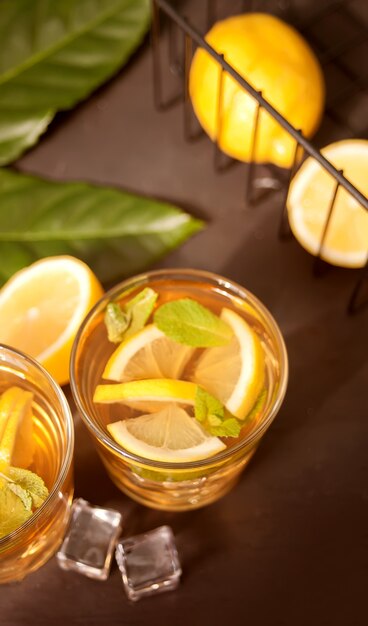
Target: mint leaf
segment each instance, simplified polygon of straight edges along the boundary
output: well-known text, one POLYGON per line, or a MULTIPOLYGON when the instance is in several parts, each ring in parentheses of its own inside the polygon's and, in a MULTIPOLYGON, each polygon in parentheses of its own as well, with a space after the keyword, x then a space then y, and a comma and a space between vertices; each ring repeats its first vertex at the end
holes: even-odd
POLYGON ((242 425, 236 418, 230 415, 221 402, 202 388, 198 386, 195 399, 195 417, 211 435, 221 437, 238 437, 240 433, 242 425))
POLYGON ((108 303, 105 313, 104 320, 107 329, 108 337, 108 341, 115 343, 119 343, 124 339, 124 334, 128 328, 130 322, 130 318, 121 308, 118 303, 108 303))
POLYGON ((203 422, 207 419, 209 415, 215 416, 221 420, 224 418, 224 408, 221 402, 209 393, 199 386, 198 386, 196 391, 195 402, 195 416, 198 421, 203 422))
POLYGON ((242 425, 236 418, 233 417, 226 419, 221 423, 217 426, 211 426, 211 433, 213 436, 224 437, 232 437, 236 438, 239 436, 242 426, 242 425))
POLYGON ((148 287, 144 289, 125 305, 125 310, 131 317, 131 321, 128 329, 125 335, 125 339, 135 334, 144 327, 153 310, 158 297, 158 294, 152 289, 148 287))
POLYGON ((8 487, 9 483, 6 483, 0 490, 0 538, 10 533, 23 524, 32 515, 32 511, 26 508, 25 507, 21 498, 17 495, 8 487))
POLYGON ((14 494, 20 498, 24 507, 26 511, 32 511, 32 503, 33 505, 32 497, 29 491, 28 491, 24 489, 19 485, 15 483, 11 482, 9 482, 7 486, 14 494))
POLYGON ((144 327, 152 312, 158 296, 159 295, 150 288, 145 288, 140 292, 131 300, 121 307, 119 304, 111 302, 107 306, 104 319, 108 334, 108 340, 114 343, 119 343, 131 336, 135 334, 144 327))
POLYGON ((39 508, 47 497, 49 493, 42 478, 35 473, 25 469, 12 467, 9 470, 9 478, 20 487, 24 490, 27 491, 32 499, 33 508, 39 508))
POLYGON ((41 477, 31 471, 20 468, 9 467, 8 475, 0 473, 3 482, 3 486, 0 490, 0 538, 13 531, 25 522, 32 514, 32 510, 38 508, 48 496, 48 490, 41 477))
POLYGON ((196 301, 189 298, 185 298, 166 303, 159 307, 155 313, 154 318, 154 322, 161 331, 176 342, 194 347, 212 347, 225 345, 230 342, 233 335, 232 329, 222 320, 208 309, 200 304, 196 301))

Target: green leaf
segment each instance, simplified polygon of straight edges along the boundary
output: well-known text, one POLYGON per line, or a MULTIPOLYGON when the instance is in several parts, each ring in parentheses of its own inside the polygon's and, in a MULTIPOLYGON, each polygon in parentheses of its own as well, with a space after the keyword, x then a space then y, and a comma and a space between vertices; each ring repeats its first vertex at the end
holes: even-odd
POLYGON ((220 401, 198 385, 195 400, 195 417, 211 435, 221 437, 238 437, 242 427, 241 423, 227 411, 220 401))
POLYGON ((149 24, 150 6, 147 0, 2 0, 0 11, 0 164, 6 164, 17 158, 24 150, 34 144, 47 127, 57 110, 70 108, 87 96, 122 66, 141 42, 149 24))
POLYGON ((22 468, 11 467, 9 470, 9 478, 21 488, 29 494, 32 500, 32 504, 33 508, 38 508, 44 501, 47 497, 49 492, 42 478, 33 472, 22 468))
POLYGON ((145 288, 129 301, 122 308, 119 304, 111 302, 107 305, 104 318, 109 340, 114 343, 118 343, 135 334, 144 327, 153 310, 158 294, 150 288, 145 288))
POLYGON ((195 416, 198 421, 203 422, 207 419, 209 415, 215 416, 220 420, 224 418, 224 407, 220 401, 202 388, 198 386, 196 391, 195 404, 195 416))
POLYGON ((107 305, 105 313, 104 319, 109 341, 113 343, 118 343, 122 342, 125 333, 129 326, 131 319, 131 315, 123 311, 119 304, 111 302, 107 305))
POLYGON ((179 343, 195 347, 210 347, 226 345, 231 340, 233 333, 231 328, 222 320, 208 309, 200 304, 196 301, 189 298, 175 300, 164 304, 157 309, 154 316, 154 321, 158 328, 169 337, 179 343))
POLYGON ((213 436, 224 437, 231 437, 236 438, 239 436, 242 426, 240 422, 236 418, 232 417, 227 419, 220 423, 221 424, 211 426, 211 431, 210 431, 213 436))
POLYGON ((20 498, 23 504, 24 508, 28 511, 32 511, 32 507, 33 503, 32 497, 29 491, 26 490, 19 485, 18 484, 9 482, 7 486, 12 492, 20 498))
POLYGON ((11 490, 6 483, 6 485, 0 489, 0 538, 12 532, 26 521, 32 515, 32 511, 25 508, 22 499, 11 490))
POLYGON ((80 258, 90 265, 103 282, 112 281, 141 271, 186 240, 190 236, 202 228, 203 223, 171 205, 120 191, 81 183, 57 183, 0 169, 0 283, 4 282, 17 270, 41 257, 62 254, 69 254, 80 258))
POLYGON ((125 339, 135 334, 144 327, 154 308, 158 295, 153 289, 147 287, 137 294, 134 298, 127 302, 124 308, 131 319, 129 327, 125 333, 124 338, 125 339))

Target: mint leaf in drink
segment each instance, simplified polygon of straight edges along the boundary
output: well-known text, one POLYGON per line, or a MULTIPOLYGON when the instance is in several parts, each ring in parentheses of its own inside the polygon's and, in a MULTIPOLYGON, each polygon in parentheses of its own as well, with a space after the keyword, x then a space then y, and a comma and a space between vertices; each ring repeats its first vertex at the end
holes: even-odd
POLYGON ((108 337, 108 341, 115 343, 120 343, 123 339, 125 333, 129 326, 130 320, 129 316, 122 310, 119 304, 111 302, 107 306, 105 313, 104 320, 107 329, 108 337))
POLYGON ((20 487, 24 490, 28 492, 32 500, 32 504, 33 508, 39 508, 49 494, 48 490, 42 478, 33 472, 20 468, 11 467, 9 471, 9 478, 20 487))
POLYGON ((21 498, 8 487, 8 482, 0 490, 0 538, 14 531, 31 517, 33 511, 26 508, 21 498))
POLYGON ((242 425, 237 419, 230 415, 221 402, 202 388, 198 386, 195 399, 195 417, 211 435, 221 437, 238 437, 240 433, 242 425))
POLYGON ((108 340, 114 343, 119 343, 131 336, 135 334, 144 327, 152 312, 158 296, 156 292, 150 288, 145 288, 129 301, 122 307, 119 304, 111 302, 107 306, 104 319, 108 334, 108 340))
POLYGON ((49 492, 41 477, 31 471, 20 468, 10 467, 7 474, 1 473, 2 482, 2 486, 0 490, 0 538, 13 531, 25 522, 32 514, 33 510, 39 508, 47 497, 49 492))
POLYGON ((126 332, 124 339, 135 334, 144 327, 150 316, 154 308, 158 295, 153 289, 147 287, 144 289, 125 305, 125 310, 131 319, 129 327, 126 332))
POLYGON ((196 301, 188 298, 168 302, 159 307, 155 313, 154 318, 154 322, 161 331, 176 342, 194 347, 213 347, 225 345, 230 342, 233 335, 232 329, 222 320, 208 309, 196 301))
POLYGON ((220 420, 220 422, 224 419, 224 415, 225 411, 222 403, 209 393, 202 388, 203 387, 198 386, 196 391, 195 402, 195 416, 198 421, 202 423, 206 421, 209 416, 215 417, 220 420))
POLYGON ((213 436, 224 437, 231 437, 236 438, 239 436, 242 426, 236 418, 233 417, 226 419, 218 425, 211 426, 211 433, 213 436))
POLYGON ((17 496, 19 497, 23 504, 24 508, 28 511, 32 511, 32 503, 33 505, 32 497, 29 491, 28 491, 24 489, 19 485, 17 483, 9 482, 7 485, 10 490, 11 491, 17 496))

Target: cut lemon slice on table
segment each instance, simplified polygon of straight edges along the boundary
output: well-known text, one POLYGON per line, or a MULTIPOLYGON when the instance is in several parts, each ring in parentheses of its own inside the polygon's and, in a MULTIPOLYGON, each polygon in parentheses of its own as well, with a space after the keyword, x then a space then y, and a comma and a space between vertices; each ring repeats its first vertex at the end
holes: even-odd
POLYGON ((193 380, 221 401, 234 416, 240 419, 244 419, 253 407, 264 385, 265 371, 264 353, 260 341, 248 324, 242 317, 230 309, 224 308, 220 317, 232 328, 234 335, 230 343, 225 346, 206 349, 199 359, 194 371, 193 380))
POLYGON ((168 403, 176 403, 190 406, 194 406, 197 386, 194 382, 166 379, 152 379, 105 385, 98 385, 95 391, 93 401, 97 403, 114 403, 119 402, 138 410, 146 412, 155 412, 166 407, 168 403))
POLYGON ((122 342, 109 359, 103 373, 103 378, 119 381, 127 381, 140 379, 179 378, 195 349, 176 342, 169 338, 154 325, 150 324, 133 336, 122 342))
MULTIPOLYGON (((291 183, 287 203, 290 226, 297 240, 307 251, 314 255, 318 253, 330 206, 336 187, 336 181, 316 160, 310 157, 304 162, 291 183)), ((340 187, 337 194, 333 210, 321 252, 322 259, 332 264, 345 267, 363 267, 368 259, 368 212, 344 189, 340 187)), ((368 197, 368 140, 344 140, 329 145, 320 152, 339 170, 343 170, 346 177, 360 191, 368 197)))
POLYGON ((195 418, 191 418, 184 409, 174 404, 170 404, 164 409, 155 413, 113 423, 107 426, 109 432, 116 442, 128 451, 145 458, 163 462, 188 462, 203 459, 214 455, 226 448, 225 444, 218 438, 208 435, 195 418))
POLYGON ((0 341, 25 352, 37 359, 53 376, 60 385, 69 382, 69 362, 72 343, 82 321, 92 306, 101 296, 103 292, 101 285, 89 267, 77 258, 66 256, 45 258, 17 272, 4 286, 0 292, 0 341))

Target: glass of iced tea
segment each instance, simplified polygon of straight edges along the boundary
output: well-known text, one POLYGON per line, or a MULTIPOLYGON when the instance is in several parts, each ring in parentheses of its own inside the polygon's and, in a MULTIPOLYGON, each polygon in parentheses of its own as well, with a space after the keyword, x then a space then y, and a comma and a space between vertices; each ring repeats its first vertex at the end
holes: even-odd
POLYGON ((261 302, 244 288, 223 277, 208 272, 187 269, 152 271, 127 280, 109 291, 95 306, 84 321, 75 340, 71 361, 71 387, 78 409, 95 442, 97 449, 111 479, 121 490, 140 503, 159 509, 178 511, 197 508, 211 503, 229 491, 252 456, 260 440, 280 409, 287 388, 288 364, 284 342, 276 322, 261 302))
POLYGON ((61 389, 44 369, 30 357, 5 345, 0 345, 0 495, 2 507, 0 519, 0 583, 18 581, 45 563, 55 552, 62 540, 68 521, 73 492, 72 462, 74 442, 73 421, 67 401, 61 389), (14 429, 14 425, 18 418, 17 410, 23 422, 14 429), (15 439, 9 453, 9 442, 14 435, 15 439))

